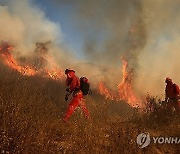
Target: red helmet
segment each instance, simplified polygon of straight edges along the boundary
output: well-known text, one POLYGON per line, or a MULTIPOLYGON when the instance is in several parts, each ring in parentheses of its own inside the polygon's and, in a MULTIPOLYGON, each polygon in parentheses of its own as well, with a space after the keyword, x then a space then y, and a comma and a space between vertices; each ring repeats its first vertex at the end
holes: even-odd
POLYGON ((75 74, 75 71, 74 70, 69 68, 70 69, 66 69, 65 72, 65 74, 68 74, 70 72, 74 72, 75 74))
POLYGON ((171 82, 172 82, 172 79, 168 77, 165 79, 165 81, 166 83, 171 82))

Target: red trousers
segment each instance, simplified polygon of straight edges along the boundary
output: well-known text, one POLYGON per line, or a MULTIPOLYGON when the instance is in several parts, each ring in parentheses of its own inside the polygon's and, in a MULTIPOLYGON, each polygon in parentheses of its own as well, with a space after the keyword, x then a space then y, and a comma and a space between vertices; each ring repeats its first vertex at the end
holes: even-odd
POLYGON ((64 120, 65 121, 67 121, 74 112, 77 107, 81 107, 81 108, 83 111, 87 119, 88 118, 90 117, 89 112, 87 108, 83 99, 83 95, 82 92, 78 92, 80 93, 75 94, 72 99, 68 107, 68 109, 65 115, 64 120))

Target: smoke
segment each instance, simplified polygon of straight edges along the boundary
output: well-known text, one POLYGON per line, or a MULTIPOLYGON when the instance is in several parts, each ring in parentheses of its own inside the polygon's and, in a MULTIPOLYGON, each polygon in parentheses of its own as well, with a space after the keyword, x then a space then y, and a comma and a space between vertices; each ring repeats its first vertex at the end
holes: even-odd
POLYGON ((16 46, 22 54, 26 53, 32 50, 36 42, 46 42, 50 40, 55 42, 56 39, 57 41, 57 37, 60 32, 60 30, 57 25, 51 22, 47 19, 46 18, 43 12, 32 4, 31 1, 27 0, 22 1, 20 0, 12 1, 14 0, 7 0, 9 1, 5 2, 5 6, 1 6, 0 9, 0 25, 1 23, 0 35, 2 40, 11 42, 16 44, 16 46))
POLYGON ((178 17, 180 14, 180 10, 178 9, 180 6, 180 2, 177 0, 154 0, 150 1, 143 2, 143 15, 144 21, 147 31, 147 42, 142 52, 138 57, 139 61, 138 62, 139 67, 137 71, 138 71, 137 83, 139 91, 148 91, 154 94, 163 94, 164 92, 165 83, 164 82, 166 77, 171 77, 175 83, 180 84, 180 76, 178 72, 180 71, 180 67, 179 58, 180 54, 179 49, 180 40, 179 36, 180 32, 180 20, 178 17))
MULTIPOLYGON (((36 47, 36 43, 39 42, 51 42, 51 45, 49 45, 49 50, 48 50, 61 67, 64 68, 68 63, 65 59, 66 55, 70 57, 70 53, 61 46, 62 43, 63 45, 63 35, 60 28, 60 25, 56 23, 51 22, 45 15, 45 14, 42 10, 35 6, 35 5, 32 0, 22 0, 24 1, 19 0, 13 1, 15 0, 7 0, 9 1, 4 1, 2 6, 0 6, 0 26, 1 24, 0 33, 0 41, 8 42, 14 45, 15 47, 15 52, 13 53, 16 58, 18 58, 24 56, 28 57, 34 54, 34 51, 36 47)), ((70 58, 69 62, 74 62, 70 58)))
POLYGON ((63 36, 59 25, 52 22, 46 18, 45 13, 33 4, 32 1, 28 0, 20 1, 22 0, 9 0, 4 2, 4 6, 0 6, 0 22, 1 26, 0 33, 0 39, 6 41, 12 42, 16 46, 17 53, 21 55, 28 55, 34 50, 36 42, 46 42, 51 41, 52 43, 49 50, 62 68, 69 67, 74 68, 79 76, 86 76, 96 85, 100 80, 104 80, 111 87, 117 88, 118 83, 121 81, 121 72, 122 64, 120 58, 121 56, 125 56, 129 62, 129 66, 135 71, 134 85, 136 90, 143 94, 147 92, 150 92, 154 94, 160 94, 164 93, 164 79, 168 76, 172 78, 176 83, 180 84, 180 76, 178 73, 180 69, 179 57, 180 53, 178 53, 180 41, 179 37, 180 21, 179 17, 180 13, 180 2, 177 0, 116 0, 97 0, 99 1, 91 0, 87 1, 81 0, 74 1, 56 0, 52 0, 52 3, 57 6, 60 5, 72 5, 72 21, 74 21, 74 26, 79 33, 84 39, 83 46, 84 54, 87 58, 84 60, 77 60, 61 46, 59 46, 63 41, 63 36))
POLYGON ((137 91, 142 94, 149 92, 153 94, 163 94, 165 85, 164 81, 167 76, 171 77, 175 83, 180 84, 180 76, 178 72, 180 71, 179 54, 179 47, 180 41, 179 37, 180 21, 179 17, 180 13, 179 6, 180 8, 180 2, 177 0, 145 0, 147 1, 139 0, 101 0, 97 1, 93 0, 90 1, 78 0, 75 5, 72 1, 63 1, 65 0, 58 1, 54 0, 56 5, 73 4, 76 8, 72 16, 76 25, 78 31, 84 35, 84 52, 90 64, 94 65, 100 70, 95 75, 101 74, 101 79, 106 81, 111 87, 116 87, 117 83, 121 80, 121 65, 120 56, 125 56, 128 60, 130 67, 134 69, 135 73, 134 85, 137 91))
MULTIPOLYGON (((83 33, 84 39, 84 52, 88 61, 94 65, 98 66, 101 76, 99 79, 105 80, 110 88, 116 89, 118 85, 122 78, 122 71, 121 73, 122 64, 120 58, 121 56, 125 56, 128 60, 130 67, 134 69, 138 67, 138 55, 141 54, 142 50, 145 46, 147 37, 146 28, 143 17, 143 8, 141 0, 110 0, 112 1, 105 0, 101 0, 97 1, 93 0, 89 1, 78 0, 76 4, 76 9, 74 14, 72 15, 75 19, 74 21, 79 32, 83 33)), ((58 1, 53 1, 56 2, 56 6, 58 1)), ((60 4, 62 4, 62 0, 60 4)))
POLYGON ((88 54, 91 59, 97 62, 106 66, 111 66, 115 67, 119 66, 120 56, 125 55, 129 60, 129 61, 134 68, 137 63, 137 56, 140 51, 139 49, 143 48, 146 42, 146 31, 142 17, 142 5, 140 0, 117 0, 107 1, 101 0, 97 2, 93 0, 91 1, 79 1, 80 5, 79 9, 81 13, 80 17, 84 16, 88 17, 86 19, 90 21, 85 25, 83 24, 84 28, 85 26, 89 29, 94 28, 93 32, 87 38, 84 45, 85 52, 88 54), (99 39, 104 41, 99 45, 99 39), (103 46, 101 49, 100 45, 103 46))
POLYGON ((9 1, 4 1, 0 7, 0 23, 1 27, 0 32, 0 41, 7 42, 15 46, 15 50, 12 54, 23 64, 27 64, 30 63, 30 66, 35 66, 37 68, 45 67, 43 66, 48 64, 41 56, 41 55, 49 53, 52 55, 53 59, 59 66, 62 70, 66 68, 74 68, 79 76, 87 76, 92 79, 91 81, 96 84, 98 82, 96 78, 100 73, 99 68, 93 64, 90 64, 85 61, 80 61, 76 59, 74 55, 70 53, 67 48, 67 44, 64 44, 63 35, 60 28, 60 25, 51 21, 47 18, 45 14, 40 8, 36 7, 32 0, 25 0, 23 1, 19 0, 13 1, 15 0, 7 0, 9 1), (89 70, 88 72, 85 70, 89 70))

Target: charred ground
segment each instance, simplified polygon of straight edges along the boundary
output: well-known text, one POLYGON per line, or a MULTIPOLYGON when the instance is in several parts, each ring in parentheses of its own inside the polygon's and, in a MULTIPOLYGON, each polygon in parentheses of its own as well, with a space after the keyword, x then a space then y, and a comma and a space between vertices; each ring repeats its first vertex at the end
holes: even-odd
POLYGON ((88 121, 86 120, 79 110, 75 113, 68 123, 63 123, 62 119, 63 115, 67 108, 68 103, 64 101, 65 89, 63 81, 58 81, 37 76, 28 77, 21 74, 8 68, 2 64, 0 64, 0 149, 1 153, 72 153, 143 153, 178 153, 179 151, 178 145, 156 145, 152 144, 148 147, 144 149, 139 149, 136 143, 136 139, 137 135, 143 132, 148 132, 155 136, 180 136, 180 123, 178 115, 170 115, 163 111, 155 111, 152 113, 144 115, 140 114, 124 102, 109 101, 94 90, 92 95, 86 97, 87 105, 91 113, 92 119, 88 121))

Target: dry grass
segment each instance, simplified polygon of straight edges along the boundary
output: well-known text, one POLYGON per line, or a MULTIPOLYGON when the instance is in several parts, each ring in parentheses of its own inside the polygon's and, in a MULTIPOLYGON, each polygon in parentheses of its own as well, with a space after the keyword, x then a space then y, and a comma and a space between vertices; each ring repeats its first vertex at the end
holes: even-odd
POLYGON ((118 102, 108 101, 94 91, 93 95, 86 97, 87 105, 91 113, 92 119, 87 121, 79 110, 74 114, 68 123, 63 123, 62 118, 68 104, 64 101, 65 89, 64 84, 58 81, 54 81, 36 76, 32 77, 23 76, 1 65, 0 68, 0 144, 0 152, 3 153, 60 153, 169 153, 179 153, 177 145, 151 145, 144 149, 139 149, 136 143, 136 138, 139 133, 144 132, 148 132, 153 135, 172 136, 180 136, 180 123, 179 116, 170 114, 163 110, 154 111, 145 115, 139 114, 134 110, 129 107, 125 102, 118 102))

